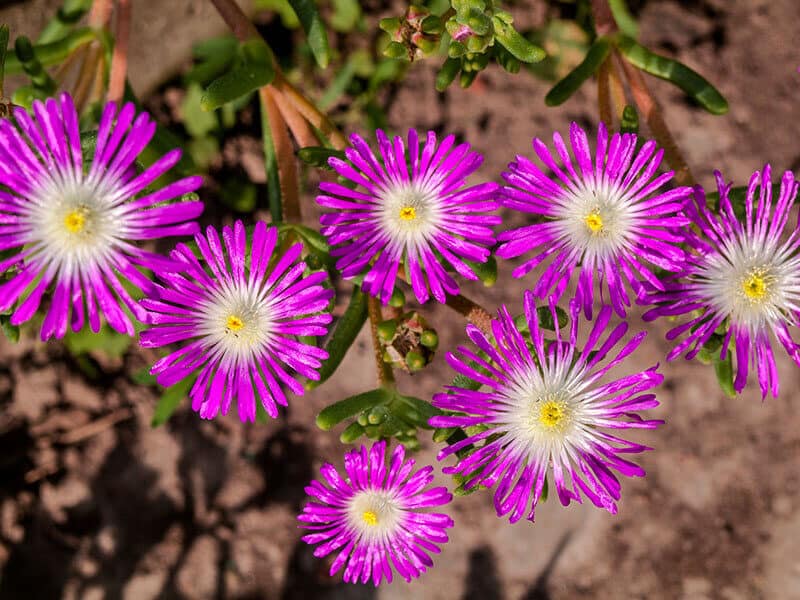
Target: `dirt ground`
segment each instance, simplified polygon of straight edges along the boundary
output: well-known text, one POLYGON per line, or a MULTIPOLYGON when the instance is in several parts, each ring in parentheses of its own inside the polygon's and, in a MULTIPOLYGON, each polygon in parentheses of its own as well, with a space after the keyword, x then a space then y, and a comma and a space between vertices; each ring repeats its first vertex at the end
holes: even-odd
MULTIPOLYGON (((785 600, 800 599, 800 371, 783 355, 779 362, 782 396, 762 403, 754 385, 736 400, 723 396, 710 368, 681 360, 662 366, 667 378, 659 393, 665 427, 636 437, 656 450, 637 459, 649 472, 645 479, 625 480, 618 516, 585 505, 566 508, 551 500, 537 512, 537 522, 512 525, 495 517, 489 494, 477 493, 451 504, 456 526, 434 569, 410 586, 400 581, 376 590, 332 580, 302 541, 294 519, 304 500, 303 486, 325 460, 342 463, 338 431, 320 432, 313 416, 330 401, 374 385, 366 331, 330 384, 293 402, 282 418, 265 425, 241 425, 234 417, 205 422, 183 407, 164 428, 150 428, 155 392, 130 380, 148 361, 134 350, 118 361, 98 356, 99 376, 89 379, 61 346, 26 338, 16 345, 0 340, 0 598, 250 598, 536 600, 594 599, 785 600)), ((800 5, 794 0, 653 0, 639 2, 643 43, 679 58, 713 80, 731 102, 730 114, 717 118, 690 106, 676 89, 649 79, 697 179, 711 186, 713 168, 742 185, 767 160, 776 171, 800 171, 800 73, 800 5)), ((487 155, 483 174, 499 173, 515 152, 529 153, 531 136, 566 130, 570 120, 595 123, 595 89, 590 84, 558 110, 544 107, 547 84, 526 74, 512 76, 492 67, 472 89, 435 93, 432 70, 423 65, 412 70, 393 101, 390 123, 399 130, 412 126, 458 133, 487 155)), ((135 89, 147 91, 185 61, 189 39, 218 29, 205 2, 176 1, 167 15, 154 11, 163 2, 135 1, 137 44, 146 54, 133 54, 132 75, 135 89), (188 37, 172 36, 165 72, 153 73, 149 38, 176 21, 188 37)), ((501 265, 500 283, 491 290, 469 285, 465 291, 489 308, 505 303, 519 311, 525 282, 511 280, 509 265, 501 265)), ((431 368, 414 377, 401 377, 402 389, 427 399, 451 376, 440 352, 431 368)), ((442 307, 425 307, 425 313, 438 328, 443 350, 463 342, 463 323, 442 307)), ((34 32, 51 2, 36 1, 3 8, 0 19, 34 32)), ((646 368, 664 358, 664 324, 655 323, 642 350, 631 357, 626 369, 646 368)), ((431 462, 436 451, 428 439, 417 460, 431 462)), ((529 0, 515 6, 520 18, 536 3, 529 0)), ((633 329, 645 327, 634 314, 633 329)))

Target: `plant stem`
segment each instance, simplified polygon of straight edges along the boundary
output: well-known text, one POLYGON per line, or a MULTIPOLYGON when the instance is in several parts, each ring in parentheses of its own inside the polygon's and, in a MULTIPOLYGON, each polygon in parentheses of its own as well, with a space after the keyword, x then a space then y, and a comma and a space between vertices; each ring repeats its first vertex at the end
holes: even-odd
MULTIPOLYGON (((290 83, 285 78, 273 56, 273 64, 275 71, 275 77, 271 85, 275 87, 297 111, 304 118, 313 126, 317 128, 330 142, 336 149, 344 149, 348 145, 345 137, 323 112, 319 110, 316 106, 290 83)), ((239 41, 246 41, 260 36, 256 28, 234 0, 210 0, 239 41)))
POLYGON ((595 24, 595 30, 600 37, 617 31, 617 26, 607 0, 591 0, 591 6, 595 24))
POLYGON ((111 64, 107 97, 108 101, 121 102, 124 95, 127 72, 129 37, 130 39, 131 9, 131 0, 118 0, 117 7, 115 41, 111 64))
POLYGON ((610 130, 613 126, 611 104, 610 81, 610 55, 601 65, 597 75, 598 93, 598 107, 600 119, 610 130))
POLYGON ((682 185, 693 185, 695 181, 688 165, 681 154, 675 141, 667 126, 657 102, 648 88, 640 71, 625 60, 621 60, 625 74, 630 86, 634 101, 645 119, 651 132, 664 151, 666 159, 675 172, 675 181, 682 185))
POLYGON ((112 0, 94 0, 88 18, 88 24, 94 28, 106 28, 110 20, 112 9, 112 0))
POLYGON ((457 312, 463 315, 469 323, 471 323, 480 329, 484 334, 490 334, 492 317, 486 309, 474 301, 463 295, 460 294, 455 296, 448 296, 446 300, 446 305, 457 312))
POLYGON ((393 387, 394 383, 394 375, 391 366, 383 361, 383 349, 378 334, 378 325, 383 319, 379 300, 371 295, 367 295, 367 306, 376 367, 377 372, 378 384, 381 387, 393 387))
POLYGON ((263 107, 267 113, 278 164, 279 179, 283 209, 283 216, 284 220, 301 223, 302 217, 299 200, 296 162, 291 141, 289 137, 286 123, 274 99, 276 92, 271 86, 264 86, 259 91, 263 107))

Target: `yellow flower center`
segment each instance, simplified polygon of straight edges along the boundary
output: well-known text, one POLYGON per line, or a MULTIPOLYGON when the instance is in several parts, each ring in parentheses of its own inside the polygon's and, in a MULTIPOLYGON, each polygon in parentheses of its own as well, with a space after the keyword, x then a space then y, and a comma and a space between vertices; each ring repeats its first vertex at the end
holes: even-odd
POLYGON ((554 428, 562 424, 567 414, 567 411, 565 403, 557 400, 551 400, 541 404, 539 410, 538 419, 541 424, 549 428, 554 428))
POLYGON ((363 520, 367 525, 374 526, 378 524, 378 517, 376 513, 370 510, 368 510, 363 512, 362 517, 363 520))
POLYGON ((400 209, 399 214, 400 219, 408 221, 414 220, 417 217, 415 208, 412 206, 405 206, 400 209))
POLYGON ((585 222, 587 226, 592 233, 597 233, 603 230, 603 220, 599 212, 596 211, 591 213, 585 217, 585 222))
POLYGON ((742 286, 744 292, 747 297, 752 300, 761 300, 767 293, 768 287, 763 274, 757 272, 752 274, 743 281, 742 286))
POLYGON ((78 209, 74 210, 65 216, 64 221, 64 225, 70 233, 79 233, 85 228, 87 212, 83 207, 78 209))
POLYGON ((226 327, 231 331, 236 332, 240 330, 244 327, 244 323, 242 319, 236 315, 232 315, 228 317, 226 323, 226 327))

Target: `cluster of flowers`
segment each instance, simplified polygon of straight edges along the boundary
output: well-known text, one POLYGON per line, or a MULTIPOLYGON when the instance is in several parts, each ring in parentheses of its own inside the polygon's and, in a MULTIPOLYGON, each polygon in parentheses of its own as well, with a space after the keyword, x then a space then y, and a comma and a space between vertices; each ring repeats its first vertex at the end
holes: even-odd
MULTIPOLYGON (((716 335, 722 357, 735 350, 737 392, 742 390, 753 367, 763 395, 779 393, 772 337, 800 364, 800 350, 788 331, 800 319, 800 235, 796 227, 784 234, 799 186, 787 171, 775 200, 768 166, 752 175, 743 212, 731 201, 731 189, 717 173, 719 206, 710 208, 701 187, 664 189, 673 174, 657 174, 663 155, 651 140, 640 145, 635 134, 609 134, 601 123, 593 154, 586 133, 573 123, 568 146, 559 134, 553 135, 555 154, 538 138, 532 144, 542 167, 518 155, 503 174, 505 184, 465 185, 483 158, 450 136, 439 141, 431 131, 423 140, 412 129, 405 140, 377 131, 378 156, 355 134, 344 160, 330 158, 330 165, 349 184, 323 182, 316 202, 327 209, 320 222, 344 278, 362 277, 362 290, 388 303, 399 278, 409 283, 419 303, 459 293, 455 275, 476 280, 471 264, 487 261, 496 242, 499 258, 529 257, 513 274, 521 278, 540 265, 544 270, 524 296, 524 314, 516 320, 504 305, 487 332, 470 325, 465 330, 474 347, 460 347, 446 358, 453 369, 476 383, 468 389, 452 386, 432 399, 443 414, 430 420, 433 427, 461 427, 468 435, 442 450, 437 458, 457 457, 443 472, 461 476, 465 488, 493 487, 497 516, 531 520, 551 478, 561 504, 587 499, 614 513, 621 488, 616 475, 643 476, 643 469, 622 456, 649 449, 611 433, 622 428, 657 428, 662 422, 638 414, 659 405, 652 391, 663 379, 656 367, 614 379, 608 374, 642 343, 644 331, 626 338, 630 302, 652 307, 643 318, 685 316, 667 338, 685 336, 666 357, 694 356, 716 335), (537 301, 558 321, 557 304, 567 297, 569 331, 544 334, 537 301), (500 207, 531 215, 530 224, 495 235, 500 207), (580 315, 592 323, 583 346, 578 345, 580 315), (596 290, 600 290, 601 310, 593 316, 596 290)), ((34 105, 33 116, 20 109, 0 126, 0 273, 11 274, 0 286, 0 312, 13 309, 10 322, 17 325, 34 317, 47 290, 54 290, 40 330, 43 339, 63 337, 68 328, 100 330, 101 314, 113 329, 133 335, 132 316, 151 327, 139 335, 143 347, 180 346, 153 366, 159 382, 167 387, 196 373, 191 405, 204 419, 227 413, 235 397, 241 420, 254 421, 257 401, 273 418, 287 401, 284 388, 303 394, 297 375, 315 380, 326 351, 300 340, 326 334, 332 293, 325 271, 311 271, 301 259, 302 245, 280 245, 277 228, 259 222, 249 235, 242 223, 201 233, 195 220, 203 208, 191 195, 202 183, 197 176, 157 185, 181 157, 175 150, 142 171, 135 161, 154 134, 155 123, 129 106, 107 105, 100 122, 93 159, 85 166, 75 108, 67 95, 34 105), (194 244, 179 243, 166 257, 143 250, 135 241, 194 234, 194 244), (139 289, 144 298, 135 300, 127 283, 139 289)), ((345 454, 345 479, 329 463, 306 489, 311 498, 299 518, 318 557, 338 551, 330 573, 345 567, 345 581, 391 581, 393 569, 408 581, 425 571, 454 521, 445 514, 427 512, 453 499, 445 487, 431 487, 433 466, 415 469, 401 444, 387 458, 385 441, 345 454)))

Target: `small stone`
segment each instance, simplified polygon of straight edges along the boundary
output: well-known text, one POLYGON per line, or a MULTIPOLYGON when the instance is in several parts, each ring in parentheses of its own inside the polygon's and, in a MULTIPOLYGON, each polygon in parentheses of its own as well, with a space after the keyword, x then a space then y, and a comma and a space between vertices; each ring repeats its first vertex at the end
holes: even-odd
POLYGON ((14 391, 14 400, 11 410, 33 422, 39 421, 46 408, 58 402, 58 395, 56 389, 56 371, 51 368, 32 370, 25 370, 17 368, 14 374, 16 383, 14 391))
POLYGON ((123 600, 149 600, 161 597, 160 592, 162 591, 166 577, 166 573, 149 573, 145 574, 134 575, 124 587, 122 595, 123 600))
POLYGON ((217 587, 217 567, 219 551, 216 541, 210 536, 206 535, 197 539, 190 549, 182 567, 177 576, 177 587, 184 597, 191 598, 213 598, 217 587))
POLYGON ((67 377, 62 383, 62 393, 65 400, 75 406, 91 411, 98 411, 103 408, 103 404, 100 393, 94 388, 88 385, 78 377, 67 377))
POLYGON ((792 511, 792 501, 790 497, 785 495, 779 495, 773 501, 771 507, 772 512, 777 516, 786 517, 790 515, 792 511))

